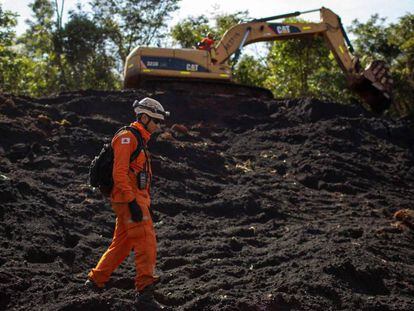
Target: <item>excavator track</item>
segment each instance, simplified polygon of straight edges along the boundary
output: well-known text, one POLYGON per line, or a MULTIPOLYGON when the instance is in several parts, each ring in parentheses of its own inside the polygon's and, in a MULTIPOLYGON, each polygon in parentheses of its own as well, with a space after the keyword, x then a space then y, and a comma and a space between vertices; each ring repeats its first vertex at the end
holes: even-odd
POLYGON ((271 91, 265 88, 243 85, 227 81, 223 81, 217 80, 213 81, 180 79, 162 79, 159 78, 155 79, 147 79, 139 81, 136 86, 130 88, 137 88, 144 89, 151 92, 171 91, 190 94, 204 94, 207 96, 237 96, 252 97, 262 99, 274 99, 273 95, 271 91))

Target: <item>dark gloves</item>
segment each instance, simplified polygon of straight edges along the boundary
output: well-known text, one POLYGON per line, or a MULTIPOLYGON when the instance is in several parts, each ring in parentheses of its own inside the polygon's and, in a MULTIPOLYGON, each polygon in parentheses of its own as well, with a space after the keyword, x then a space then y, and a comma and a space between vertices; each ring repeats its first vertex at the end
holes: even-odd
POLYGON ((143 215, 141 209, 136 200, 134 200, 128 203, 130 211, 131 217, 131 219, 135 222, 137 222, 142 221, 143 215))

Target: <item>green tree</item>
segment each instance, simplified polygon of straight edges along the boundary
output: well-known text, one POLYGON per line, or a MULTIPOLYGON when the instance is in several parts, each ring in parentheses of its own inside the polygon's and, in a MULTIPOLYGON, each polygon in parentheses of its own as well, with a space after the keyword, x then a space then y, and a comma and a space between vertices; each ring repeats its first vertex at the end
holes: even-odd
POLYGON ((16 53, 11 50, 12 45, 14 44, 15 34, 14 28, 17 23, 16 19, 16 15, 9 11, 4 11, 0 2, 0 92, 8 91, 12 91, 15 87, 10 79, 10 75, 13 70, 14 64, 14 60, 16 53))
POLYGON ((57 48, 54 44, 58 41, 55 39, 56 33, 56 22, 54 19, 55 6, 48 0, 35 0, 29 6, 33 12, 33 19, 26 21, 29 27, 27 31, 22 35, 19 41, 25 47, 22 53, 26 53, 31 60, 36 63, 35 69, 29 73, 29 77, 30 82, 29 93, 36 96, 45 95, 56 92, 66 88, 64 81, 64 76, 62 72, 62 64, 61 55, 56 53, 57 48))
POLYGON ((373 15, 366 23, 361 23, 357 20, 353 21, 350 31, 356 35, 355 44, 356 51, 358 55, 364 55, 362 64, 366 65, 374 58, 385 60, 389 64, 391 74, 394 81, 394 105, 392 106, 391 113, 397 116, 414 115, 414 57, 414 15, 409 13, 399 19, 398 23, 394 24, 385 25, 385 19, 381 18, 377 15, 373 15))
POLYGON ((17 24, 16 18, 17 14, 14 13, 9 11, 4 11, 2 7, 2 4, 0 2, 0 42, 2 47, 12 45, 13 42, 15 38, 15 33, 14 28, 17 24))
POLYGON ((216 40, 220 40, 224 33, 233 26, 248 18, 248 11, 240 11, 233 14, 217 13, 216 12, 211 22, 206 15, 201 15, 197 17, 189 17, 180 22, 172 27, 170 35, 177 44, 184 48, 190 48, 195 46, 204 37, 210 32, 214 33, 216 40))
POLYGON ((222 13, 217 13, 214 18, 215 22, 215 26, 214 28, 215 32, 218 37, 222 37, 225 33, 228 30, 232 27, 242 22, 244 22, 249 19, 248 12, 249 11, 239 11, 237 12, 232 14, 222 13))
POLYGON ((16 94, 28 88, 28 74, 26 74, 35 68, 34 63, 27 57, 23 54, 19 53, 19 48, 16 44, 15 27, 17 23, 17 14, 12 12, 3 10, 0 2, 0 92, 14 93, 16 94))
MULTIPOLYGON (((143 45, 160 45, 162 40, 167 36, 167 21, 173 12, 178 9, 178 4, 179 0, 91 0, 90 3, 93 10, 94 19, 98 26, 106 31, 112 44, 114 54, 119 61, 120 65, 124 65, 127 56, 136 46, 143 45)), ((120 72, 123 69, 119 68, 120 72)))
POLYGON ((94 23, 86 14, 80 11, 70 13, 70 18, 62 31, 63 45, 63 49, 68 69, 67 81, 68 80, 70 89, 115 89, 120 87, 120 76, 115 72, 114 68, 116 63, 113 57, 107 54, 105 43, 107 36, 104 30, 94 23))
MULTIPOLYGON (((340 68, 336 62, 325 41, 322 37, 311 37, 299 39, 290 39, 282 41, 275 41, 272 45, 269 53, 267 57, 267 65, 269 69, 269 74, 263 85, 273 91, 276 97, 298 97, 311 96, 329 100, 347 101, 353 96, 346 88, 346 79, 340 68)), ((294 19, 290 19, 285 22, 306 22, 306 21, 294 19)))
POLYGON ((270 73, 269 69, 265 62, 250 55, 243 55, 241 59, 237 63, 234 68, 233 73, 234 78, 238 83, 246 85, 263 87, 265 82, 267 79, 270 73))
POLYGON ((391 35, 390 28, 385 25, 386 18, 380 18, 378 14, 375 14, 370 17, 366 23, 361 23, 357 20, 353 20, 351 26, 347 29, 357 37, 353 40, 353 44, 358 55, 361 52, 361 62, 365 65, 374 59, 381 59, 391 64, 396 56, 399 54, 399 50, 398 46, 389 41, 391 35))
POLYGON ((29 70, 26 79, 25 92, 35 96, 47 95, 65 90, 86 89, 90 88, 99 89, 109 89, 120 88, 120 77, 115 68, 116 63, 112 56, 108 54, 106 41, 108 37, 107 31, 95 23, 79 6, 77 11, 71 11, 67 23, 63 25, 62 18, 63 10, 65 1, 35 0, 29 5, 33 12, 33 18, 27 22, 30 27, 20 39, 21 46, 23 47, 22 54, 26 55, 34 63, 33 70, 29 70))
POLYGON ((393 45, 398 46, 399 54, 395 56, 393 64, 391 68, 394 81, 396 104, 400 115, 411 115, 414 119, 414 14, 406 14, 405 16, 401 17, 398 24, 394 25, 390 25, 390 31, 391 35, 389 41, 393 45))
POLYGON ((195 46, 197 42, 200 42, 203 37, 208 33, 214 31, 208 24, 209 21, 206 15, 201 15, 197 17, 189 17, 185 19, 181 22, 172 27, 170 35, 173 39, 175 43, 179 44, 183 48, 191 48, 195 46))

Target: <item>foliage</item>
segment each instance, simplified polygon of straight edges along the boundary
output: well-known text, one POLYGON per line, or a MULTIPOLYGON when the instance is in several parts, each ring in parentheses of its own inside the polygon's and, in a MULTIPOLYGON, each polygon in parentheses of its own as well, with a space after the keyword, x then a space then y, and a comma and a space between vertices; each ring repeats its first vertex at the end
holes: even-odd
POLYGON ((29 70, 34 70, 33 62, 30 59, 19 54, 15 45, 15 33, 14 28, 17 23, 16 19, 17 15, 9 11, 4 11, 0 2, 0 92, 7 92, 16 93, 23 89, 27 89, 29 87, 25 73, 29 70))
POLYGON ((366 65, 374 58, 384 59, 390 65, 390 69, 394 83, 394 105, 391 113, 395 115, 404 116, 411 115, 414 119, 414 21, 414 14, 409 13, 400 18, 397 24, 384 25, 386 19, 373 15, 364 25, 357 20, 353 21, 350 31, 356 35, 355 44, 357 54, 369 56, 362 62, 366 65))
POLYGON ((70 89, 112 89, 120 87, 120 78, 113 69, 115 66, 115 59, 110 55, 108 55, 105 46, 105 40, 107 37, 105 30, 96 25, 87 15, 81 12, 71 12, 70 18, 62 32, 63 40, 63 49, 68 69, 68 85, 70 89), (82 28, 82 32, 78 31, 82 28))
POLYGON ((13 70, 14 65, 15 65, 13 61, 15 54, 10 48, 14 41, 15 33, 13 29, 16 25, 16 15, 9 11, 5 11, 4 12, 0 2, 0 91, 2 91, 13 88, 11 79, 10 78, 10 74, 13 70))
POLYGON ((222 37, 227 30, 248 17, 248 11, 240 11, 233 14, 216 13, 211 24, 207 15, 201 15, 197 17, 189 17, 174 26, 173 27, 170 34, 174 41, 182 47, 185 48, 190 48, 195 46, 197 42, 199 42, 210 32, 214 34, 216 40, 222 37))
POLYGON ((88 15, 79 4, 77 11, 72 11, 64 25, 62 16, 64 9, 65 0, 33 0, 29 5, 32 11, 32 17, 27 23, 29 29, 17 40, 14 34, 16 23, 15 15, 10 12, 0 11, 1 39, 0 52, 2 73, 0 77, 1 88, 11 92, 36 96, 48 95, 62 91, 91 88, 98 89, 116 89, 121 87, 121 79, 122 65, 130 51, 137 45, 158 44, 166 35, 166 21, 172 12, 178 8, 177 4, 180 0, 129 0, 125 1, 115 0, 90 1, 93 8, 92 16, 88 15))
POLYGON ((377 14, 373 14, 365 24, 361 23, 357 20, 354 20, 349 28, 350 32, 355 34, 356 38, 353 42, 356 52, 363 52, 361 60, 365 65, 374 59, 382 59, 390 64, 393 62, 394 58, 399 52, 398 47, 389 41, 390 34, 390 28, 384 25, 385 21, 385 18, 380 18, 377 14))
POLYGON ((250 55, 244 55, 240 60, 235 66, 233 73, 234 74, 234 78, 238 83, 251 86, 259 86, 263 87, 265 82, 267 78, 270 74, 268 66, 262 61, 257 59, 250 55))
POLYGON ((123 68, 127 55, 137 46, 142 45, 161 45, 162 40, 164 40, 167 34, 166 29, 166 22, 174 11, 178 9, 178 4, 179 0, 91 0, 90 3, 93 10, 94 20, 98 26, 105 30, 111 42, 114 54, 123 68))
POLYGON ((390 43, 398 46, 400 53, 395 57, 392 71, 395 87, 395 94, 397 109, 401 115, 411 115, 414 120, 414 14, 408 14, 400 18, 399 23, 391 28, 390 43))
POLYGON ((29 81, 29 88, 27 91, 32 95, 44 95, 57 92, 65 86, 62 83, 63 76, 59 69, 60 61, 58 59, 59 55, 56 53, 55 38, 56 25, 54 21, 54 5, 48 0, 35 0, 29 6, 33 12, 33 20, 28 20, 27 23, 29 27, 25 34, 20 37, 18 42, 23 46, 21 53, 28 56, 36 65, 33 71, 27 72, 27 77, 29 81))
POLYGON ((13 29, 16 25, 17 23, 16 19, 17 15, 9 11, 4 11, 0 2, 0 41, 3 47, 4 46, 10 46, 13 41, 15 37, 15 33, 13 29))
POLYGON ((270 51, 267 57, 267 63, 269 70, 269 76, 264 82, 264 86, 272 90, 276 97, 301 97, 312 96, 332 100, 349 100, 351 95, 346 89, 344 76, 322 37, 315 37, 296 40, 277 41, 272 44, 270 51))
POLYGON ((215 16, 215 32, 217 36, 222 37, 227 30, 236 25, 249 19, 248 15, 248 11, 239 11, 233 14, 217 13, 215 16))
POLYGON ((191 48, 195 46, 197 42, 200 42, 203 37, 208 33, 214 30, 208 25, 208 18, 204 15, 196 17, 189 17, 174 26, 171 31, 171 35, 174 41, 179 44, 183 48, 191 48))

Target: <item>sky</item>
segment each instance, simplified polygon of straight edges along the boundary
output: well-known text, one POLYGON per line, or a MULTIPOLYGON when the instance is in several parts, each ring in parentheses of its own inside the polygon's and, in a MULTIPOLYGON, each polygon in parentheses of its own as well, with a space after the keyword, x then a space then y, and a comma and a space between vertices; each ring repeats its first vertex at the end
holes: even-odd
MULTIPOLYGON (((224 13, 233 13, 240 11, 248 10, 251 17, 256 18, 271 16, 290 12, 317 9, 324 6, 330 9, 340 16, 345 27, 351 25, 352 20, 357 19, 361 22, 365 22, 372 14, 378 13, 380 17, 386 17, 388 22, 397 22, 398 18, 408 13, 414 13, 414 0, 331 0, 327 1, 313 0, 224 0, 220 1, 216 0, 182 0, 180 3, 180 9, 174 13, 173 18, 169 23, 171 26, 188 16, 198 16, 202 14, 210 15, 217 8, 224 13)), ((19 14, 19 24, 17 30, 18 35, 25 30, 25 20, 30 19, 31 13, 28 4, 33 0, 0 0, 3 5, 3 9, 11 10, 19 14)), ((68 10, 75 7, 77 2, 87 6, 88 0, 65 0, 65 8, 68 10)), ((302 18, 312 21, 319 21, 319 15, 316 13, 305 15, 302 18)))

